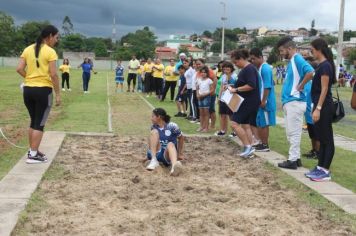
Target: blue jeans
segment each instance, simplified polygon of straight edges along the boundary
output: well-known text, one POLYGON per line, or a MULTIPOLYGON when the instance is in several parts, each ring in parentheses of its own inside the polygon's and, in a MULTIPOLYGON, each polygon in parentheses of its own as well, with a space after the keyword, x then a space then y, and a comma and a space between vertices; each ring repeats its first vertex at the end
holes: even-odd
POLYGON ((142 81, 142 77, 139 73, 138 78, 137 90, 140 91, 144 91, 144 86, 142 81))
POLYGON ((84 71, 82 75, 83 81, 83 89, 84 91, 88 91, 89 84, 90 78, 90 73, 85 72, 84 71))

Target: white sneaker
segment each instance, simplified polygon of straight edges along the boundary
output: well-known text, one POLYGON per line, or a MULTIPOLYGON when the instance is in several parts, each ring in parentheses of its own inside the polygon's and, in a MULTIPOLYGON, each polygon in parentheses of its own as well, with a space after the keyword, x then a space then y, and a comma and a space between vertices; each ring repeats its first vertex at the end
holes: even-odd
POLYGON ((181 174, 182 172, 183 165, 182 164, 180 161, 176 161, 178 162, 173 166, 171 168, 170 175, 173 176, 177 176, 181 174))
POLYGON ((159 166, 159 162, 155 159, 152 159, 149 164, 146 168, 148 170, 153 170, 159 166))
POLYGON ((63 89, 62 87, 62 91, 65 91, 64 87, 63 89))
POLYGON ((69 89, 66 90, 71 91, 70 87, 69 89))
POLYGON ((244 147, 244 148, 243 152, 239 154, 240 156, 241 157, 246 158, 248 157, 255 152, 255 150, 252 146, 250 147, 244 147))

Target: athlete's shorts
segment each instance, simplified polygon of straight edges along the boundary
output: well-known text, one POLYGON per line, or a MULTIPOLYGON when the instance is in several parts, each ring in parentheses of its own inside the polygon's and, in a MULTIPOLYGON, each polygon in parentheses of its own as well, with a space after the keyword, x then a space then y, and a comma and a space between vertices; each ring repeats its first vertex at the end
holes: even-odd
MULTIPOLYGON (((159 162, 166 166, 170 166, 171 164, 170 160, 165 155, 165 150, 166 150, 165 148, 161 148, 156 154, 156 157, 159 162)), ((151 150, 148 150, 147 153, 147 159, 150 160, 152 159, 152 155, 151 150)))
POLYGON ((115 80, 116 83, 119 84, 123 84, 124 82, 124 77, 116 77, 115 80))
POLYGON ((256 126, 262 128, 269 126, 275 126, 276 124, 276 115, 275 111, 265 111, 264 109, 260 108, 259 109, 257 113, 256 120, 256 126))

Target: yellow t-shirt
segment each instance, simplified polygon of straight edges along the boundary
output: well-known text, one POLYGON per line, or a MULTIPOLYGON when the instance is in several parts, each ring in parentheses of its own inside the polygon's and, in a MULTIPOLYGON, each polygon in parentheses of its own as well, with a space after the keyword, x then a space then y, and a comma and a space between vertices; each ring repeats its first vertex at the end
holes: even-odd
POLYGON ((53 88, 52 79, 51 81, 49 70, 49 62, 56 61, 58 57, 54 49, 45 44, 42 45, 38 55, 39 69, 36 64, 35 49, 35 44, 33 44, 24 49, 24 50, 20 57, 25 59, 26 65, 26 75, 24 85, 30 87, 49 87, 53 88))
POLYGON ((143 67, 144 66, 140 65, 137 71, 137 74, 140 74, 138 75, 142 74, 143 68, 143 67))
POLYGON ((154 64, 153 72, 152 76, 158 78, 163 78, 164 69, 164 65, 162 64, 154 64))
POLYGON ((149 63, 145 63, 143 68, 143 72, 146 73, 152 73, 152 68, 154 64, 153 63, 147 64, 149 63))
POLYGON ((64 64, 60 66, 59 69, 62 73, 68 73, 69 74, 71 66, 69 65, 64 64))
POLYGON ((166 82, 167 81, 176 81, 178 80, 178 76, 174 74, 175 68, 175 64, 174 66, 168 65, 167 67, 166 65, 164 72, 166 82))

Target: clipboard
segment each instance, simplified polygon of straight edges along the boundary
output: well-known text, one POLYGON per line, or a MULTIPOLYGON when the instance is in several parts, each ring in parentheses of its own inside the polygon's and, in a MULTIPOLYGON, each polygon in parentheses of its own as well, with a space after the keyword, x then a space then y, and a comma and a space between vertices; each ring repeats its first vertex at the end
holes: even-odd
POLYGON ((244 100, 244 98, 239 95, 235 93, 231 93, 228 89, 221 94, 221 96, 220 100, 225 103, 229 107, 231 111, 236 112, 237 112, 239 108, 244 100))

